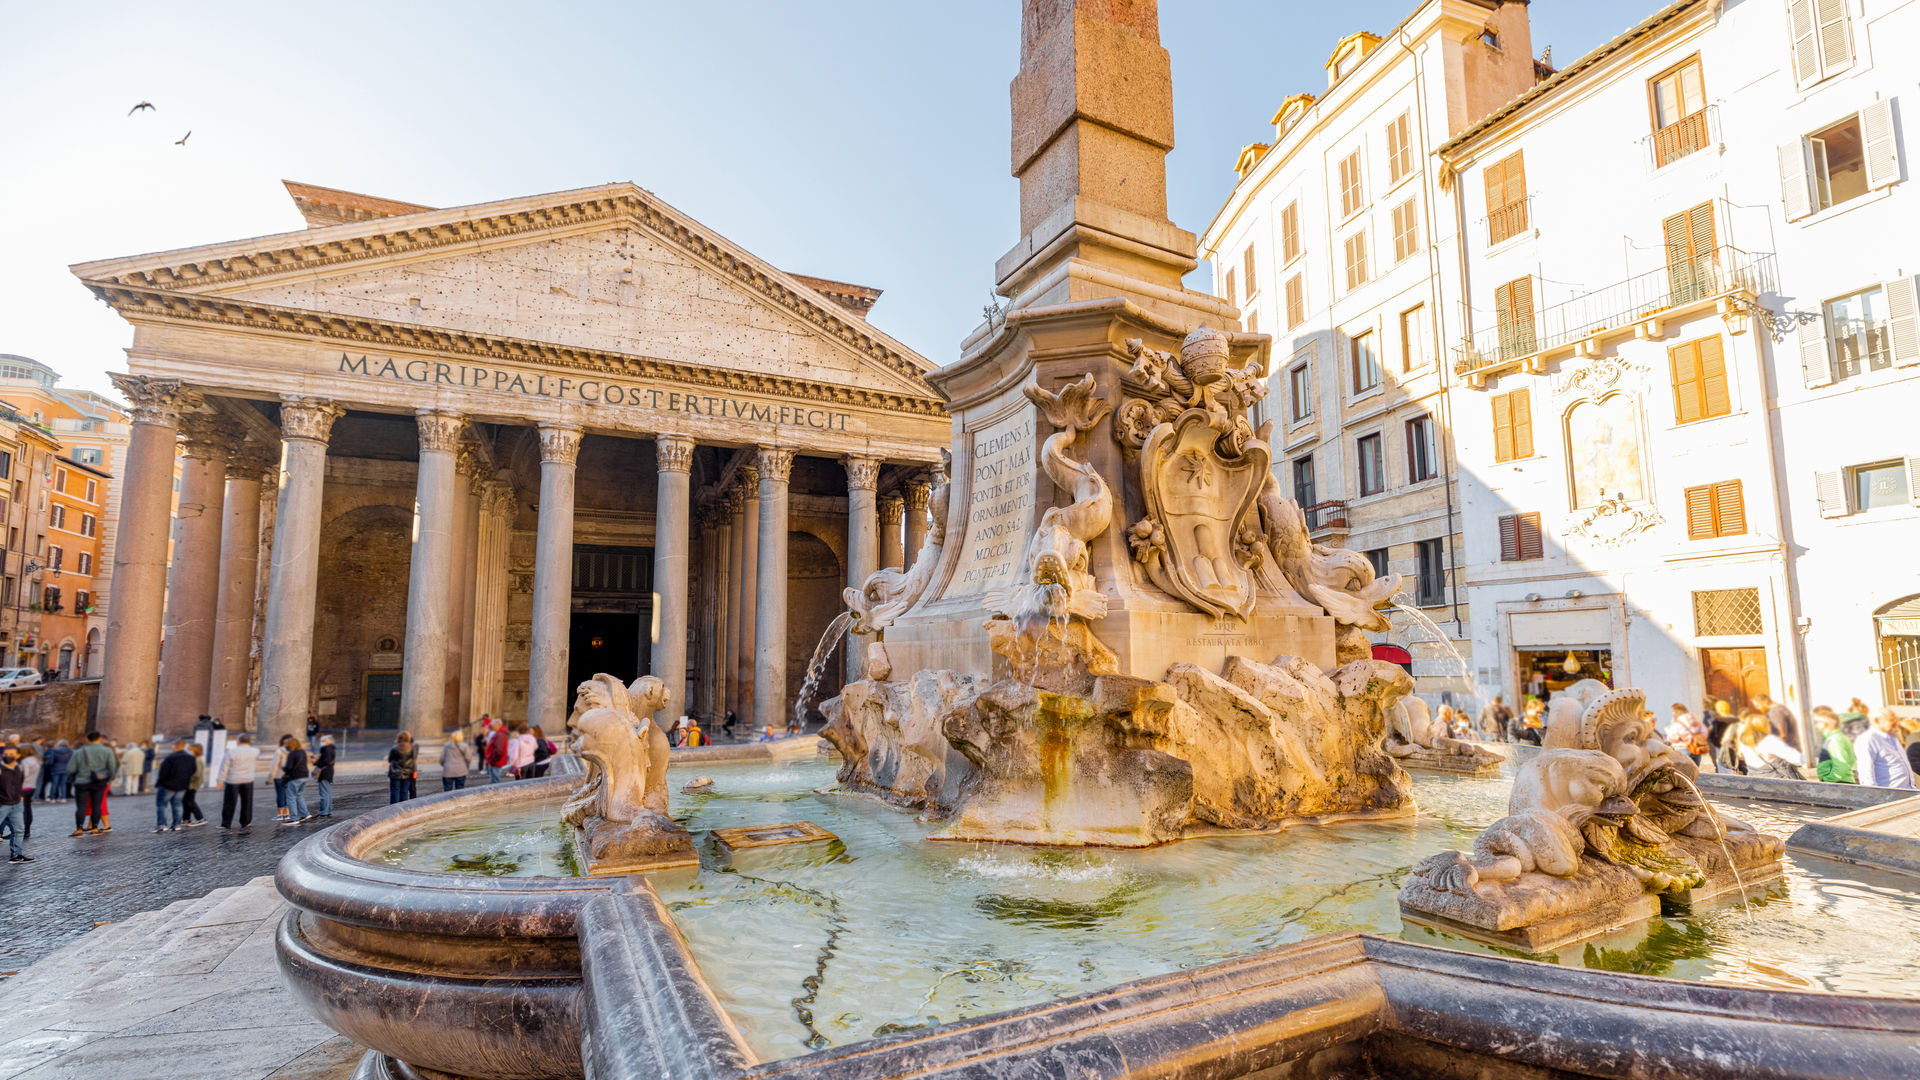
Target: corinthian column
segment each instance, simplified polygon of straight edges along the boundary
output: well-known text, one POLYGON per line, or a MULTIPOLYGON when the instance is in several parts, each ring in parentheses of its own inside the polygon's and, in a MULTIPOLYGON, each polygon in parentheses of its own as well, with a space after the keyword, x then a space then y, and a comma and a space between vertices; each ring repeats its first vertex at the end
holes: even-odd
POLYGON ((697 513, 700 597, 698 606, 699 646, 694 662, 696 681, 691 689, 692 711, 702 722, 710 722, 715 713, 714 678, 722 591, 719 584, 722 543, 724 524, 722 515, 708 505, 697 513))
POLYGON ((686 710, 686 657, 688 626, 688 542, 690 473, 694 442, 674 435, 656 438, 657 476, 653 571, 654 609, 651 672, 666 683, 668 699, 656 719, 671 726, 686 710))
POLYGON ((218 595, 212 649, 212 675, 206 711, 234 732, 244 729, 248 694, 260 552, 262 485, 278 468, 269 448, 249 443, 236 450, 228 459, 220 551, 218 595))
POLYGON ((400 706, 400 727, 414 735, 415 742, 440 735, 444 723, 452 582, 457 453, 466 418, 449 412, 422 410, 418 412, 419 446, 400 706))
POLYGON ((746 499, 743 486, 737 483, 727 494, 728 534, 727 562, 728 572, 722 667, 724 689, 722 708, 739 714, 742 710, 740 669, 743 593, 750 589, 743 585, 746 570, 751 568, 744 562, 746 499))
POLYGON ((759 489, 757 603, 755 618, 755 650, 754 718, 757 727, 784 730, 786 721, 788 560, 787 550, 789 479, 793 450, 763 446, 758 448, 759 489))
POLYGON ((903 566, 909 570, 917 559, 926 537, 929 525, 928 508, 930 493, 930 483, 925 479, 916 479, 907 484, 905 490, 905 542, 903 566))
POLYGON ((905 513, 903 500, 897 495, 889 495, 879 499, 878 503, 880 568, 903 569, 902 523, 905 513))
MULTIPOLYGON (((881 462, 874 458, 848 455, 845 460, 848 482, 847 584, 858 590, 878 568, 878 526, 876 492, 881 462)), ((855 682, 865 677, 866 645, 873 640, 872 635, 852 635, 846 640, 844 662, 845 682, 855 682)))
POLYGON ((198 715, 208 708, 212 672, 214 627, 217 608, 226 465, 231 445, 240 433, 207 414, 182 416, 181 475, 172 564, 169 570, 155 731, 168 734, 190 734, 198 715))
POLYGON ((332 426, 343 410, 333 402, 317 398, 288 396, 281 404, 281 485, 276 506, 267 604, 262 631, 263 647, 257 717, 261 744, 268 747, 284 734, 304 734, 304 720, 311 698, 312 653, 327 444, 332 426))
POLYGON ((478 454, 470 443, 464 443, 456 453, 448 626, 444 700, 442 727, 450 729, 462 726, 476 714, 471 713, 471 650, 473 646, 475 580, 479 506, 484 481, 478 476, 478 454))
POLYGON ((571 604, 571 568, 576 461, 582 436, 580 425, 561 422, 543 422, 539 427, 541 466, 534 577, 527 723, 551 732, 563 731, 568 708, 568 669, 571 604))
POLYGON ((132 421, 125 464, 120 477, 121 503, 105 642, 107 665, 100 690, 96 725, 104 735, 120 740, 145 738, 153 734, 166 586, 173 466, 180 413, 201 406, 200 395, 182 387, 179 381, 111 373, 110 379, 132 406, 132 421))
POLYGON ((504 660, 508 547, 510 543, 514 500, 510 486, 494 481, 484 482, 478 527, 472 661, 472 715, 499 716, 501 705, 501 688, 504 660))
POLYGON ((741 546, 742 568, 739 610, 740 615, 736 654, 737 709, 742 719, 752 724, 755 716, 755 640, 756 634, 760 505, 759 496, 760 481, 757 468, 749 466, 738 471, 742 503, 741 522, 742 542, 741 546))

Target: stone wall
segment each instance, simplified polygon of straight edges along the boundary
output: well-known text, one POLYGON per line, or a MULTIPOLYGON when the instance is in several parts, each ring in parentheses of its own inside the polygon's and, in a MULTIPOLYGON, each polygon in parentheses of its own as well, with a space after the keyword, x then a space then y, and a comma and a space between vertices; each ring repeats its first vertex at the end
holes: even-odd
POLYGON ((97 680, 52 683, 38 688, 0 693, 0 736, 18 734, 25 740, 66 740, 76 742, 84 738, 100 685, 97 680))

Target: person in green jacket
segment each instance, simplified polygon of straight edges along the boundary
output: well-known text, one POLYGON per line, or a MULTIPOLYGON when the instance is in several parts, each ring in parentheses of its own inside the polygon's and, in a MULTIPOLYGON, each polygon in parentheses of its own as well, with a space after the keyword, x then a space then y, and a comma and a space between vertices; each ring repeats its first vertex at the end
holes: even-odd
POLYGON ((1814 709, 1815 724, 1822 740, 1816 770, 1820 781, 1838 783, 1856 783, 1855 754, 1852 742, 1841 729, 1841 720, 1829 706, 1819 706, 1814 709))
POLYGON ((106 793, 118 770, 119 762, 111 747, 104 742, 98 731, 88 732, 86 742, 74 753, 69 766, 75 798, 75 830, 71 835, 97 834, 106 831, 105 814, 106 793))

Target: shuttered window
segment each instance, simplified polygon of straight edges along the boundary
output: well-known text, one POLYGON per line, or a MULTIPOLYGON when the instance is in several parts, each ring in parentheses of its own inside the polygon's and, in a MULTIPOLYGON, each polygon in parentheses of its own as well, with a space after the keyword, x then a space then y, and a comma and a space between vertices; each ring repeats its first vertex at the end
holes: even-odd
POLYGON ((1344 245, 1347 290, 1353 290, 1364 284, 1369 277, 1366 236, 1364 229, 1346 238, 1344 245))
POLYGON ((1287 280, 1285 287, 1285 299, 1287 328, 1292 329, 1298 326, 1305 320, 1305 309, 1304 283, 1302 274, 1295 274, 1287 280))
POLYGON ((1397 182, 1412 171, 1412 155, 1410 135, 1410 114, 1403 112, 1391 123, 1386 126, 1386 141, 1390 182, 1397 182))
POLYGON ((1496 287, 1495 301, 1500 348, 1500 357, 1503 361, 1519 359, 1537 352, 1534 328, 1533 291, 1530 277, 1524 277, 1496 287))
POLYGON ((1730 398, 1721 336, 1716 336, 1680 344, 1670 348, 1670 362, 1675 405, 1676 423, 1682 424, 1729 414, 1730 398))
POLYGON ((1258 293, 1256 274, 1256 258, 1255 245, 1250 242, 1243 255, 1242 271, 1245 294, 1249 299, 1258 293))
POLYGON ((1230 269, 1226 271, 1224 282, 1224 299, 1229 303, 1237 306, 1238 302, 1236 286, 1236 272, 1230 269))
POLYGON ((1846 0, 1789 0, 1789 29, 1795 75, 1798 83, 1806 85, 1846 70, 1852 64, 1846 0))
POLYGON ((1290 262, 1301 254, 1298 205, 1297 200, 1284 207, 1280 215, 1283 262, 1290 262))
POLYGON ((1341 198, 1342 218, 1350 216, 1361 208, 1364 203, 1364 187, 1362 178, 1361 153, 1356 149, 1340 162, 1338 167, 1341 198))
POLYGON ((1417 206, 1417 200, 1409 199, 1394 208, 1393 215, 1394 246, 1396 263, 1407 258, 1419 250, 1419 236, 1417 206))
POLYGON ((1534 455, 1531 427, 1530 389, 1519 389, 1505 394, 1495 395, 1492 400, 1495 449, 1495 461, 1500 462, 1523 459, 1534 455))
POLYGON ((1497 244, 1528 229, 1525 174, 1522 152, 1517 151, 1483 170, 1489 228, 1489 244, 1497 244))
POLYGON ((1671 303, 1676 305, 1686 304, 1713 294, 1719 276, 1716 271, 1716 240, 1712 204, 1708 202, 1667 218, 1662 223, 1668 268, 1671 303))
POLYGON ((1540 559, 1543 555, 1540 515, 1536 512, 1501 516, 1498 520, 1502 562, 1524 561, 1540 559))
POLYGON ((1741 481, 1732 480, 1685 489, 1688 537, 1693 540, 1742 535, 1747 533, 1741 481))

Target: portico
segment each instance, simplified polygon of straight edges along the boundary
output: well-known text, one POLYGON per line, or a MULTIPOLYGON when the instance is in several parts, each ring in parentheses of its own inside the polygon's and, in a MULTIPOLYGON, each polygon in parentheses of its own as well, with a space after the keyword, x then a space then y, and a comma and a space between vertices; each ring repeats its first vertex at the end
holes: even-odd
POLYGON ((560 730, 583 665, 628 679, 654 673, 670 686, 663 722, 689 711, 715 723, 731 708, 744 724, 780 726, 840 591, 925 534, 926 479, 950 430, 942 398, 920 376, 933 365, 865 322, 877 290, 788 274, 765 263, 629 183, 442 211, 290 183, 312 227, 300 233, 76 266, 73 272, 135 327, 127 373, 114 380, 135 408, 99 727, 116 738, 185 730, 202 711, 270 736, 302 729, 310 713, 325 727, 397 726, 433 738, 486 712, 560 730), (171 567, 167 568, 169 455, 188 455, 171 567))

